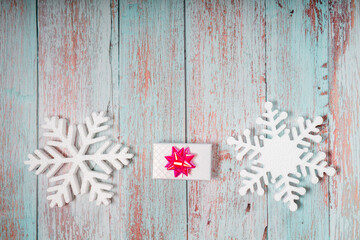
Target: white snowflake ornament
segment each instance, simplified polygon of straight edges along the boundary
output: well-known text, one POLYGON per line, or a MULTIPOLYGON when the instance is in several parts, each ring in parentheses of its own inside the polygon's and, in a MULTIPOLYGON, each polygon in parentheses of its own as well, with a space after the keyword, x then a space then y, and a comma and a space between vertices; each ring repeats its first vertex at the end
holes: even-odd
POLYGON ((90 190, 90 201, 96 200, 97 205, 103 204, 108 205, 114 193, 110 191, 114 186, 103 181, 109 178, 114 168, 120 170, 124 165, 128 165, 133 154, 128 153, 128 147, 121 148, 121 144, 116 144, 110 148, 111 142, 107 136, 96 136, 101 132, 106 131, 109 127, 109 117, 106 117, 104 112, 99 113, 93 113, 91 117, 87 117, 85 125, 81 124, 76 125, 70 124, 67 129, 67 123, 66 119, 55 117, 45 119, 45 124, 42 126, 45 130, 44 136, 52 139, 46 142, 44 149, 36 149, 33 153, 28 155, 29 160, 24 163, 30 166, 28 171, 34 171, 37 175, 45 172, 50 182, 56 182, 55 186, 48 187, 47 191, 51 193, 47 198, 50 202, 50 207, 57 205, 61 207, 73 199, 73 195, 77 195, 86 193, 90 190), (89 147, 96 143, 103 143, 94 154, 87 154, 89 147), (102 170, 102 172, 92 169, 90 163, 95 164, 102 170))
POLYGON ((296 211, 298 207, 295 201, 299 199, 299 195, 304 195, 306 191, 305 188, 297 186, 300 182, 298 178, 302 176, 306 177, 309 173, 312 183, 315 184, 319 181, 319 177, 323 177, 324 173, 332 177, 336 172, 334 168, 328 166, 325 160, 326 155, 323 151, 315 154, 308 152, 311 142, 319 143, 322 139, 320 135, 315 135, 320 131, 316 127, 323 122, 322 118, 317 116, 313 122, 300 117, 297 120, 299 127, 299 131, 295 127, 290 130, 286 129, 286 125, 282 123, 288 116, 286 112, 280 112, 277 110, 272 110, 273 104, 266 101, 265 106, 266 112, 260 117, 256 119, 256 123, 265 126, 260 137, 254 136, 252 141, 249 129, 244 130, 245 140, 241 136, 237 139, 230 137, 226 140, 229 145, 235 145, 235 150, 239 152, 236 157, 240 161, 246 154, 252 161, 251 171, 243 170, 239 174, 244 178, 239 193, 244 196, 249 190, 253 193, 255 191, 260 195, 264 194, 263 184, 268 185, 268 178, 271 177, 271 182, 275 184, 275 188, 278 190, 274 197, 276 201, 283 200, 284 203, 288 203, 288 206, 291 211, 296 211))

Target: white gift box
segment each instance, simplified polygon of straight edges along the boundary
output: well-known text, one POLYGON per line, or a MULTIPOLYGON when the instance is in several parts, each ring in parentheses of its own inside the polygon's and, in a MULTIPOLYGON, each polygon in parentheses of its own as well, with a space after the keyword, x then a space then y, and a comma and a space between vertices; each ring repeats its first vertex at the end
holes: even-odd
POLYGON ((153 146, 153 179, 165 179, 188 180, 211 180, 211 169, 212 155, 211 144, 197 144, 175 143, 154 143, 153 146), (181 174, 177 177, 174 176, 174 170, 168 170, 165 166, 169 163, 165 156, 172 156, 172 147, 176 147, 179 151, 182 147, 183 149, 189 148, 190 152, 194 157, 190 162, 195 165, 195 168, 189 169, 188 176, 181 174))

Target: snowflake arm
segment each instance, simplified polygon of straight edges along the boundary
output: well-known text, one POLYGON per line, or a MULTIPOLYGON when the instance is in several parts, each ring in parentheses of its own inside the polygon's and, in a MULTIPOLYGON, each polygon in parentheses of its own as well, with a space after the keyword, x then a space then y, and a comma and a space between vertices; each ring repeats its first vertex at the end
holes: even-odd
POLYGON ((322 139, 323 138, 319 135, 313 135, 315 134, 319 132, 319 129, 316 127, 321 124, 323 121, 322 117, 316 117, 314 121, 312 123, 309 119, 305 121, 304 118, 300 117, 297 120, 297 121, 299 125, 299 133, 297 129, 298 128, 293 127, 291 132, 293 137, 293 141, 294 141, 299 145, 305 147, 310 147, 311 145, 310 141, 312 141, 316 143, 320 143, 322 139))
POLYGON ((80 192, 80 187, 78 179, 76 175, 79 167, 77 164, 73 164, 70 169, 68 173, 53 177, 49 179, 49 183, 50 182, 64 181, 62 183, 48 188, 47 190, 50 194, 47 198, 50 202, 50 207, 55 207, 53 206, 57 205, 61 207, 65 204, 63 203, 68 203, 73 199, 72 194, 73 193, 76 197, 80 192))
POLYGON ((249 157, 250 159, 254 159, 260 152, 261 154, 261 147, 259 139, 257 136, 254 136, 254 143, 252 143, 250 136, 250 131, 251 130, 248 129, 244 130, 245 141, 243 140, 241 136, 237 139, 233 137, 229 137, 227 140, 227 144, 230 145, 235 145, 235 151, 239 151, 239 152, 236 157, 237 160, 241 160, 246 154, 251 152, 251 153, 249 157))
POLYGON ((122 145, 120 144, 115 144, 108 153, 104 153, 107 149, 111 149, 108 147, 111 145, 111 141, 107 141, 103 143, 103 144, 93 156, 93 160, 105 173, 109 174, 112 172, 112 168, 108 165, 110 164, 113 167, 118 170, 122 169, 124 165, 128 165, 130 161, 129 160, 135 155, 128 153, 129 148, 125 147, 121 149, 122 145))
POLYGON ((45 145, 44 150, 40 149, 35 150, 34 153, 29 154, 28 156, 29 160, 24 163, 31 166, 29 166, 29 171, 32 171, 36 169, 35 174, 38 175, 45 172, 45 171, 49 169, 49 170, 46 175, 47 177, 51 177, 55 175, 58 170, 66 163, 70 163, 72 159, 73 158, 67 158, 65 157, 54 148, 50 146, 46 146, 45 145))
POLYGON ((51 146, 65 149, 73 156, 77 154, 77 150, 75 145, 76 129, 75 125, 70 124, 70 125, 67 132, 66 129, 67 126, 66 119, 55 117, 51 117, 53 118, 46 118, 45 120, 45 124, 41 127, 47 131, 42 134, 46 137, 52 138, 52 140, 49 140, 46 144, 49 146, 51 146))
POLYGON ((325 172, 328 176, 334 176, 336 172, 334 168, 327 166, 327 162, 323 160, 326 158, 326 154, 322 152, 320 152, 314 157, 313 158, 313 153, 308 153, 303 157, 299 163, 300 169, 303 176, 306 177, 307 175, 307 168, 309 171, 310 176, 312 184, 316 184, 319 180, 319 177, 323 177, 325 172))
POLYGON ((258 195, 263 195, 264 193, 264 189, 262 185, 262 180, 266 186, 268 183, 267 172, 264 168, 254 165, 251 168, 252 172, 245 170, 245 169, 240 172, 240 176, 244 178, 243 182, 242 180, 243 185, 240 189, 239 191, 240 195, 244 196, 249 190, 252 194, 254 192, 255 188, 258 195))
POLYGON ((268 135, 272 138, 276 137, 280 137, 280 135, 286 127, 285 123, 280 125, 280 123, 288 116, 286 112, 282 112, 278 115, 279 111, 277 110, 272 110, 273 106, 271 102, 266 102, 265 105, 266 112, 261 115, 264 117, 260 117, 256 119, 256 124, 261 124, 269 128, 263 128, 262 131, 263 133, 268 135))
POLYGON ((112 199, 113 193, 109 191, 114 187, 110 184, 104 183, 100 181, 109 179, 109 175, 104 173, 97 172, 90 169, 88 165, 83 162, 80 163, 79 164, 81 169, 84 175, 83 177, 83 181, 81 187, 81 194, 84 194, 88 192, 90 186, 90 193, 89 200, 92 201, 96 200, 97 205, 103 204, 106 206, 110 203, 110 199, 111 197, 112 199))
POLYGON ((276 183, 275 188, 280 189, 282 185, 284 187, 278 192, 274 195, 274 199, 279 202, 282 198, 284 203, 289 203, 289 209, 292 211, 296 211, 298 207, 298 206, 295 202, 295 200, 299 200, 299 196, 296 194, 303 195, 304 195, 306 191, 305 188, 297 186, 298 185, 300 181, 298 179, 285 175, 287 176, 282 176, 282 178, 276 183))
POLYGON ((90 145, 107 140, 107 136, 102 136, 94 137, 96 134, 106 130, 109 128, 109 125, 102 125, 108 122, 110 118, 105 116, 105 112, 101 112, 99 113, 94 113, 93 112, 92 117, 87 117, 85 121, 86 122, 85 126, 84 124, 79 124, 78 126, 79 134, 81 141, 82 146, 79 150, 79 154, 85 154, 88 149, 90 145))

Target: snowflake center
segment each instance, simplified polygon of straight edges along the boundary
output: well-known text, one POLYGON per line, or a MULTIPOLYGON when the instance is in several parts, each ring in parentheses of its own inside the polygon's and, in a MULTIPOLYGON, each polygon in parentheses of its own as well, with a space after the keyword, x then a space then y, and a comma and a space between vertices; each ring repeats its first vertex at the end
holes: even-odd
POLYGON ((280 137, 276 136, 271 139, 264 139, 264 147, 262 151, 262 156, 260 161, 269 169, 273 178, 276 178, 281 175, 286 177, 290 173, 296 173, 297 171, 298 160, 303 152, 303 150, 298 148, 297 147, 295 142, 291 141, 288 134, 284 134, 284 135, 280 137))

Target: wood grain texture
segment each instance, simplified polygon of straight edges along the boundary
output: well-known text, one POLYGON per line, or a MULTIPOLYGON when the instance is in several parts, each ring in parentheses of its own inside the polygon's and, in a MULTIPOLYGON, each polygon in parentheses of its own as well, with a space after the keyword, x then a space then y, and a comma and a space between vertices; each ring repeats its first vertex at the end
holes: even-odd
POLYGON ((256 117, 260 114, 265 98, 265 8, 264 1, 218 1, 214 2, 186 1, 186 19, 187 115, 187 136, 189 142, 204 142, 213 144, 213 160, 212 175, 213 179, 209 182, 193 181, 188 182, 188 194, 189 198, 188 213, 188 239, 260 239, 266 235, 267 218, 266 201, 266 196, 248 195, 244 197, 239 196, 240 178, 240 170, 251 162, 238 162, 232 147, 226 145, 226 138, 232 135, 241 134, 244 129, 254 127, 256 117))
MULTIPOLYGON (((119 78, 119 0, 111 0, 110 10, 111 12, 111 32, 109 52, 110 56, 111 76, 111 93, 112 99, 108 109, 113 119, 113 126, 112 132, 117 142, 121 140, 120 131, 120 127, 122 126, 119 121, 119 116, 118 112, 119 104, 117 97, 117 91, 113 89, 117 82, 119 78)), ((112 180, 114 187, 115 194, 109 207, 109 215, 108 224, 110 225, 109 234, 109 239, 119 239, 120 234, 122 230, 119 226, 121 222, 121 214, 119 214, 119 209, 121 209, 124 204, 122 199, 120 198, 121 194, 118 192, 120 191, 121 177, 124 172, 114 172, 112 180)), ((126 171, 131 171, 132 163, 122 170, 126 171)), ((131 147, 131 143, 126 142, 122 141, 121 143, 131 147)), ((132 152, 132 149, 129 151, 132 152)))
POLYGON ((115 110, 120 140, 131 145, 136 157, 127 170, 122 172, 119 181, 119 198, 118 209, 119 213, 118 239, 186 239, 186 183, 182 181, 152 180, 152 144, 156 142, 184 142, 185 136, 184 37, 183 3, 179 1, 165 0, 161 1, 119 1, 119 79, 113 78, 114 106, 118 106, 115 110))
POLYGON ((50 0, 22 1, 2 0, 0 4, 0 123, 3 129, 0 133, 0 239, 360 239, 360 183, 359 83, 360 29, 360 2, 356 0, 321 0, 285 1, 246 0, 241 1, 221 0, 214 1, 132 0, 54 1, 50 0), (114 120, 113 134, 117 141, 130 146, 135 158, 131 164, 119 172, 115 172, 111 181, 115 185, 112 205, 99 207, 88 201, 88 195, 80 196, 64 207, 51 209, 46 199, 48 180, 43 176, 36 178, 23 163, 31 151, 45 143, 38 128, 46 116, 59 115, 77 123, 82 122, 92 111, 106 110, 114 120), (240 171, 251 164, 248 160, 236 161, 234 149, 225 143, 227 137, 242 134, 245 128, 250 128, 256 135, 260 132, 254 120, 262 113, 265 100, 273 101, 278 108, 290 113, 289 126, 297 126, 295 118, 299 115, 310 118, 320 115, 326 120, 320 128, 324 141, 314 149, 327 152, 332 165, 337 166, 338 174, 331 178, 326 177, 314 186, 307 180, 301 185, 307 188, 307 195, 300 200, 300 209, 292 214, 284 204, 273 200, 274 188, 269 186, 267 195, 261 197, 255 194, 239 195, 240 171), (213 143, 213 179, 209 182, 152 180, 152 142, 186 142, 213 143))
POLYGON ((360 87, 359 83, 360 71, 360 64, 359 60, 360 52, 360 1, 331 1, 330 6, 330 25, 329 32, 330 46, 329 50, 330 56, 330 106, 331 114, 330 129, 331 137, 330 141, 331 161, 337 167, 338 171, 337 175, 331 180, 331 188, 330 197, 331 201, 330 218, 330 235, 331 239, 360 239, 360 199, 359 195, 360 189, 360 130, 360 87))
MULTIPOLYGON (((112 99, 111 92, 111 73, 109 52, 111 29, 111 22, 110 1, 39 1, 38 6, 39 41, 39 123, 41 124, 45 116, 51 116, 55 115, 65 117, 75 123, 80 123, 94 111, 106 110, 112 99)), ((110 237, 109 208, 103 206, 97 207, 95 203, 88 201, 89 195, 77 196, 75 201, 61 208, 49 208, 49 204, 46 199, 48 180, 43 175, 39 179, 39 217, 38 221, 39 227, 39 239, 106 239, 110 237)), ((44 145, 44 139, 40 139, 40 146, 44 145)))
MULTIPOLYGON (((318 147, 315 143, 314 152, 320 151, 328 152, 328 130, 327 125, 328 109, 328 71, 327 67, 328 57, 328 6, 326 1, 269 1, 266 6, 266 47, 267 61, 266 65, 267 87, 267 100, 275 103, 277 108, 289 113, 288 127, 297 127, 296 119, 299 115, 313 120, 316 116, 322 116, 325 121, 321 128, 321 134, 324 140, 318 147)), ((307 193, 298 200, 300 207, 295 213, 290 212, 286 204, 274 200, 275 187, 269 187, 268 198, 268 219, 269 223, 268 234, 268 239, 329 239, 329 222, 328 179, 327 175, 314 186, 307 177, 300 185, 306 188, 307 193)))
POLYGON ((27 171, 23 163, 26 159, 28 152, 36 148, 37 132, 37 104, 36 100, 37 82, 37 64, 36 60, 37 52, 36 25, 36 2, 24 1, 10 2, 0 1, 0 115, 0 124, 1 128, 0 135, 0 229, 0 239, 36 239, 36 177, 27 171))

